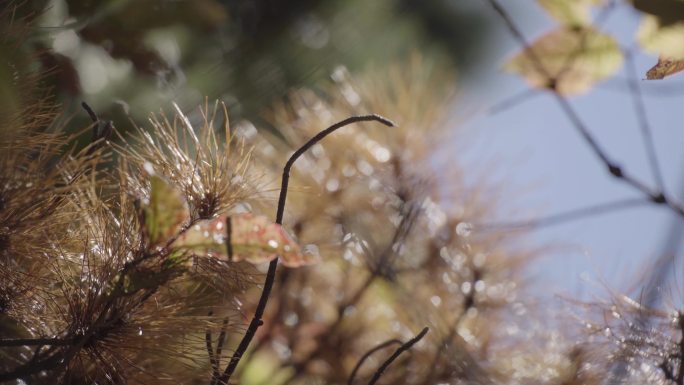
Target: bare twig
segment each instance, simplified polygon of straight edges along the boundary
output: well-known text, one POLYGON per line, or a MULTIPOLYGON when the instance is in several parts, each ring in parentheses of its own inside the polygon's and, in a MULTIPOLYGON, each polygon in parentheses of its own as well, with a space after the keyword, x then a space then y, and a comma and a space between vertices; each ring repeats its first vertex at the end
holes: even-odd
POLYGON ((664 181, 657 157, 652 133, 647 116, 645 106, 638 79, 638 74, 633 55, 630 51, 624 52, 626 58, 627 68, 629 72, 628 84, 634 105, 634 107, 648 159, 651 170, 657 186, 663 192, 665 188, 664 181))
POLYGON ((232 221, 230 216, 226 216, 226 237, 225 241, 227 252, 228 257, 231 262, 233 259, 233 255, 232 236, 232 221))
MULTIPOLYGON (((212 343, 212 338, 211 331, 208 329, 205 336, 206 342, 206 346, 208 353, 210 362, 212 369, 212 378, 210 384, 213 385, 217 384, 219 380, 220 374, 219 370, 223 345, 225 341, 228 322, 228 318, 223 319, 223 323, 220 334, 217 341, 217 346, 216 351, 213 350, 212 343)), ((209 316, 213 315, 210 311, 209 316)))
POLYGON ((94 123, 99 121, 99 118, 92 108, 85 102, 82 102, 81 104, 82 108, 86 111, 89 116, 94 123))
MULTIPOLYGON (((684 94, 684 88, 676 83, 669 83, 665 84, 659 83, 647 83, 648 87, 640 88, 640 92, 644 95, 651 97, 669 98, 674 97, 679 97, 684 94)), ((616 76, 609 81, 596 85, 605 90, 617 92, 631 92, 629 85, 630 79, 616 76)))
POLYGON ((532 88, 526 88, 526 89, 514 95, 500 101, 495 104, 488 109, 486 113, 491 116, 498 114, 503 112, 535 97, 542 94, 536 89, 532 88))
MULTIPOLYGON (((382 252, 377 259, 377 263, 368 266, 371 273, 347 300, 340 303, 337 307, 337 319, 317 338, 335 333, 342 323, 345 310, 358 303, 377 278, 390 276, 392 257, 394 253, 392 245, 396 244, 401 239, 407 235, 414 224, 417 213, 417 209, 412 204, 408 209, 406 214, 402 216, 401 222, 395 231, 392 240, 382 252)), ((316 349, 314 349, 303 358, 291 364, 295 369, 283 383, 288 384, 305 370, 313 358, 317 356, 325 346, 324 344, 318 344, 316 349)), ((368 255, 372 253, 361 242, 361 246, 368 255)))
POLYGON ((358 371, 365 361, 373 354, 378 351, 395 344, 403 345, 403 341, 396 339, 392 339, 379 344, 372 348, 363 355, 359 360, 352 371, 348 380, 347 384, 352 385, 358 371))
POLYGON ((397 349, 376 371, 371 379, 368 384, 373 385, 380 379, 383 374, 387 369, 403 352, 407 351, 414 345, 418 342, 426 335, 430 328, 425 327, 421 332, 412 339, 408 341, 397 349))
POLYGON ((87 154, 89 155, 93 153, 102 146, 102 143, 98 142, 102 139, 106 139, 110 137, 113 130, 113 122, 110 120, 102 121, 90 106, 86 102, 82 102, 81 105, 88 115, 93 122, 92 134, 91 141, 92 147, 89 148, 87 154))
POLYGON ((623 210, 652 204, 651 200, 646 200, 642 198, 629 198, 617 201, 587 206, 551 215, 545 217, 528 219, 508 222, 473 224, 474 229, 479 232, 518 230, 562 224, 576 220, 588 218, 623 210))
POLYGON ((222 328, 218 338, 216 352, 216 356, 217 364, 220 365, 221 356, 224 344, 226 339, 228 322, 228 318, 224 318, 222 328))
MULTIPOLYGON (((296 160, 314 145, 331 133, 342 127, 346 126, 353 123, 367 121, 376 121, 391 127, 396 125, 393 122, 385 118, 375 114, 370 115, 354 116, 336 123, 317 134, 302 146, 289 158, 284 167, 282 176, 281 189, 279 197, 275 223, 282 224, 291 168, 296 160)), ((224 372, 220 378, 218 383, 222 385, 227 385, 230 378, 235 371, 243 355, 249 346, 257 330, 263 323, 262 317, 275 280, 275 276, 278 262, 278 257, 270 263, 260 298, 253 318, 244 336, 224 372)))
MULTIPOLYGON (((215 380, 219 377, 219 364, 216 356, 213 349, 212 344, 212 337, 211 330, 208 328, 205 334, 206 347, 208 354, 212 370, 212 379, 211 383, 213 384, 215 380)), ((213 312, 209 312, 209 316, 211 316, 213 312)))

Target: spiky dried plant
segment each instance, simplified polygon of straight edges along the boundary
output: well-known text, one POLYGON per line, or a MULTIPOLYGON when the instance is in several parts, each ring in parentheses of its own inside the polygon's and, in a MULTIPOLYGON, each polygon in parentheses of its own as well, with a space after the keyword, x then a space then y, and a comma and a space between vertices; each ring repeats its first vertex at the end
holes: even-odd
MULTIPOLYGON (((188 200, 192 219, 209 219, 220 213, 224 213, 239 203, 243 203, 256 193, 258 175, 246 175, 250 152, 244 141, 234 140, 230 130, 227 110, 224 104, 216 102, 212 109, 206 104, 199 112, 199 130, 194 129, 190 119, 175 105, 176 114, 171 121, 163 114, 150 117, 151 132, 138 128, 138 139, 126 143, 125 147, 119 146, 119 152, 135 167, 141 172, 146 164, 178 186, 188 200), (226 142, 221 142, 217 133, 219 129, 226 142), (221 127, 214 126, 221 123, 221 127)), ((139 188, 148 181, 133 178, 132 182, 139 188)), ((139 172, 131 175, 144 175, 139 172)))
POLYGON ((633 299, 626 295, 611 292, 611 300, 582 305, 587 312, 583 316, 587 337, 585 341, 586 350, 593 352, 594 358, 586 371, 601 372, 605 380, 611 383, 622 384, 642 383, 667 385, 684 383, 684 370, 682 364, 684 356, 684 323, 681 311, 670 305, 664 310, 645 307, 639 299, 633 299))
MULTIPOLYGON (((455 166, 438 172, 430 166, 429 157, 445 135, 444 114, 453 93, 441 70, 415 56, 408 64, 353 80, 342 67, 333 75, 336 85, 319 93, 308 90, 293 91, 288 101, 273 108, 268 115, 271 125, 279 130, 279 136, 253 136, 254 156, 266 175, 271 166, 279 164, 292 146, 340 117, 372 111, 397 119, 398 127, 386 130, 365 126, 351 127, 315 147, 294 170, 290 200, 285 222, 291 226, 302 243, 316 245, 310 249, 322 256, 323 262, 311 268, 281 271, 280 284, 268 314, 265 329, 241 372, 252 383, 275 381, 279 383, 345 383, 358 359, 378 342, 414 335, 421 326, 429 323, 433 330, 413 349, 412 357, 383 375, 384 382, 424 384, 465 381, 484 384, 495 380, 498 363, 493 347, 501 337, 496 331, 513 309, 526 307, 517 297, 522 285, 517 272, 534 256, 530 250, 511 247, 511 235, 499 233, 472 235, 472 224, 496 215, 496 206, 487 194, 466 188, 462 170, 455 166), (464 193, 445 208, 442 201, 437 179, 445 180, 464 193), (267 356, 271 369, 254 367, 263 364, 267 356)), ((374 354, 358 371, 356 382, 369 377, 376 358, 374 354)))
POLYGON ((228 137, 222 145, 214 133, 214 125, 222 106, 216 105, 213 110, 205 107, 201 129, 191 127, 187 116, 179 112, 174 119, 185 124, 182 128, 167 120, 152 119, 154 138, 141 128, 134 141, 139 147, 116 146, 121 162, 114 172, 99 171, 106 153, 111 151, 99 141, 72 155, 60 148, 71 138, 35 127, 2 143, 3 188, 2 195, 4 204, 0 213, 5 220, 1 287, 3 296, 2 323, 2 380, 19 379, 30 382, 63 383, 170 383, 191 382, 208 378, 205 334, 208 329, 239 330, 241 323, 231 319, 240 313, 234 297, 251 278, 245 267, 205 258, 194 264, 187 264, 189 257, 170 247, 171 243, 198 221, 226 212, 239 202, 245 202, 252 186, 245 176, 248 151, 228 137), (180 218, 176 226, 165 226, 162 238, 150 238, 150 221, 154 220, 144 208, 160 198, 149 178, 153 173, 164 192, 176 193, 180 203, 189 202, 190 214, 180 218))

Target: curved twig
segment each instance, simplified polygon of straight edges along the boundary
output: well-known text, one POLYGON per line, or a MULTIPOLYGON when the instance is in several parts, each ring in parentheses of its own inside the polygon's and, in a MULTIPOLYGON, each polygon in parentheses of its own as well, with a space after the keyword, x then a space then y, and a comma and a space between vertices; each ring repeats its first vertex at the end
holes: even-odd
POLYGON ((421 332, 412 339, 407 342, 398 348, 377 370, 371 379, 368 384, 373 385, 379 380, 385 371, 404 351, 408 351, 411 347, 422 339, 426 335, 430 328, 425 327, 421 332))
POLYGON ((352 385, 358 371, 363 364, 372 354, 389 346, 396 344, 403 345, 403 341, 396 339, 391 339, 375 346, 365 353, 359 360, 352 371, 348 380, 347 384, 352 385))
MULTIPOLYGON (((376 121, 390 127, 395 126, 393 122, 381 116, 374 114, 369 115, 353 116, 336 123, 317 134, 297 150, 294 153, 287 161, 283 169, 281 188, 278 204, 275 223, 282 224, 291 168, 297 159, 317 143, 331 133, 342 127, 346 126, 353 123, 367 121, 376 121)), ((249 346, 257 330, 263 323, 262 317, 275 280, 275 276, 278 263, 278 257, 270 262, 262 292, 253 317, 244 336, 221 377, 218 383, 222 385, 227 385, 230 378, 235 371, 243 355, 249 346)))
POLYGON ((93 109, 84 100, 81 104, 82 108, 86 111, 92 121, 92 133, 91 142, 92 146, 87 150, 87 154, 90 155, 94 153, 98 149, 102 146, 101 139, 107 139, 110 137, 113 130, 113 122, 109 120, 104 121, 100 119, 93 109))

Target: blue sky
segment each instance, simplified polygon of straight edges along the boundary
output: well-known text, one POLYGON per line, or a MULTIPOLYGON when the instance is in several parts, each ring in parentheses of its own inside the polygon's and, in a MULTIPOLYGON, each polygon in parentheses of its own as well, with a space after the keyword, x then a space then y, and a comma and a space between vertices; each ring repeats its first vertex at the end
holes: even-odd
MULTIPOLYGON (((475 168, 492 161, 496 162, 495 173, 507 181, 511 190, 525 190, 504 202, 506 207, 518 209, 521 215, 506 220, 524 219, 539 214, 549 214, 641 195, 630 187, 610 176, 573 127, 550 95, 540 94, 512 108, 494 115, 487 114, 486 109, 528 89, 520 78, 499 71, 503 62, 520 49, 501 21, 494 19, 498 29, 487 61, 473 78, 463 79, 461 96, 454 108, 454 121, 465 119, 458 131, 466 130, 470 138, 466 147, 456 142, 451 147, 465 163, 475 168)), ((680 219, 665 208, 648 205, 535 230, 528 235, 534 244, 557 246, 545 257, 532 265, 530 272, 546 294, 568 294, 574 297, 601 293, 595 282, 616 290, 637 292, 635 282, 662 252, 667 232, 680 219)), ((626 90, 627 72, 624 65, 615 78, 598 85, 588 94, 569 98, 589 129, 612 158, 641 180, 656 186, 649 167, 631 96, 626 90)), ((684 73, 659 81, 638 81, 644 95, 647 113, 667 191, 672 196, 684 199, 684 128, 681 123, 684 112, 684 73)), ((513 0, 502 2, 530 42, 556 25, 533 1, 513 0)), ((622 2, 606 21, 602 30, 613 35, 624 46, 632 46, 640 15, 622 2)), ((634 58, 641 79, 658 58, 642 52, 634 58)), ((472 6, 497 18, 483 0, 472 6)))

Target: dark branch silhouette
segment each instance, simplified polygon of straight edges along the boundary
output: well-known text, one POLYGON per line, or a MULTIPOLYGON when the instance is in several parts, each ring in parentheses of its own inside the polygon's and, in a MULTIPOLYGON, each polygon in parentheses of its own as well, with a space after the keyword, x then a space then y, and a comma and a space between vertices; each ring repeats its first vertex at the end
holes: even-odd
MULTIPOLYGON (((390 127, 395 126, 393 122, 385 118, 375 114, 370 115, 354 116, 346 119, 334 124, 317 134, 297 150, 294 153, 287 161, 283 169, 281 188, 278 203, 275 223, 282 224, 291 168, 297 159, 307 151, 314 145, 327 136, 338 129, 353 123, 368 121, 376 121, 390 127)), ((262 319, 275 279, 276 271, 278 263, 278 257, 270 262, 263 289, 252 320, 244 336, 221 377, 219 379, 218 384, 227 385, 230 378, 235 371, 240 361, 250 344, 257 330, 263 323, 262 319)))
POLYGON ((491 116, 504 112, 525 102, 541 94, 537 89, 531 88, 526 88, 526 89, 512 96, 510 96, 498 102, 489 108, 486 113, 491 116))
MULTIPOLYGON (((208 328, 205 334, 206 347, 209 357, 210 363, 212 370, 212 379, 211 383, 213 384, 216 379, 218 378, 219 374, 219 365, 217 357, 214 352, 212 345, 212 333, 208 328)), ((209 315, 210 317, 213 313, 209 311, 209 315)))
POLYGON ((359 360, 352 371, 349 377, 348 381, 348 385, 352 385, 355 379, 357 373, 360 368, 367 359, 373 354, 378 351, 395 344, 403 345, 403 341, 396 339, 392 339, 379 344, 372 348, 363 355, 359 360))
POLYGON ((383 374, 392 363, 404 352, 409 350, 414 345, 418 342, 426 335, 430 328, 425 327, 420 333, 410 340, 398 348, 376 371, 371 379, 368 384, 373 385, 380 379, 383 374))

